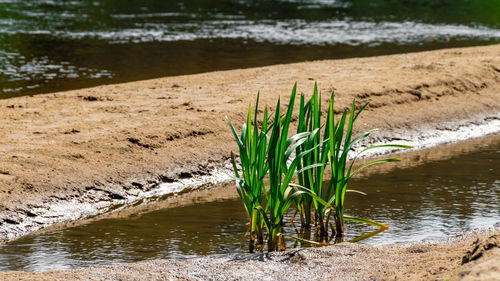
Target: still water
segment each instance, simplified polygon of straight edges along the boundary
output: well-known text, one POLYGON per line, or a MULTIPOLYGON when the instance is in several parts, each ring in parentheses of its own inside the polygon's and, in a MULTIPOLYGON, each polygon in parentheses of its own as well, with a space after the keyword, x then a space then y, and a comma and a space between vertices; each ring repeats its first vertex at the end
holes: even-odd
POLYGON ((275 0, 263 1, 241 0, 188 0, 174 1, 152 0, 31 0, 0 0, 0 98, 85 87, 95 85, 158 77, 317 59, 355 57, 452 47, 492 44, 500 42, 500 2, 496 0, 372 0, 275 0))
MULTIPOLYGON (((244 235, 247 229, 247 219, 238 198, 219 201, 165 209, 121 219, 105 219, 80 226, 26 237, 0 247, 0 271, 21 270, 36 271, 73 268, 108 263, 131 262, 149 259, 194 257, 198 255, 247 252, 247 239, 244 235)), ((446 160, 432 161, 423 165, 397 169, 357 179, 352 182, 351 188, 367 192, 367 196, 351 193, 347 197, 346 213, 375 220, 390 226, 389 230, 358 243, 377 245, 388 243, 434 241, 451 237, 471 230, 498 227, 500 222, 500 137, 495 138, 499 141, 484 145, 473 153, 462 154, 446 160)), ((346 241, 377 228, 351 223, 346 226, 346 241)), ((296 229, 288 224, 286 232, 295 236, 296 229)), ((288 247, 294 247, 294 241, 287 239, 288 247)))

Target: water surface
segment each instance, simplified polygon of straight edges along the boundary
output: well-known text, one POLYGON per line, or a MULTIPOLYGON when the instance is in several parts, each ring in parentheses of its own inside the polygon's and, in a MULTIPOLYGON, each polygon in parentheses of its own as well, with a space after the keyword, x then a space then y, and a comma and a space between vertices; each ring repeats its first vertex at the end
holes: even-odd
POLYGON ((355 57, 452 47, 490 44, 500 42, 499 0, 376 0, 372 1, 352 0, 286 0, 264 1, 240 0, 183 0, 179 1, 145 0, 120 1, 116 0, 34 0, 30 1, 12 0, 0 0, 0 98, 85 87, 95 85, 158 77, 317 59, 355 57))
MULTIPOLYGON (((231 199, 155 211, 122 219, 105 219, 76 227, 24 237, 6 245, 0 246, 0 270, 19 270, 38 271, 54 269, 64 269, 110 263, 131 262, 149 259, 194 257, 199 255, 247 252, 247 239, 244 235, 247 229, 247 218, 238 199, 231 199)), ((446 160, 432 161, 424 165, 395 169, 385 173, 372 175, 354 180, 350 188, 367 192, 367 196, 349 193, 347 198, 346 213, 375 220, 390 226, 389 230, 361 242, 372 245, 403 242, 435 241, 455 236, 471 230, 490 228, 500 224, 500 142, 490 142, 474 152, 453 157, 446 160)), ((346 240, 377 229, 360 224, 349 223, 346 227, 346 240)), ((286 228, 287 233, 295 235, 298 230, 288 224, 286 228)), ((297 246, 293 240, 287 239, 288 248, 297 246)))

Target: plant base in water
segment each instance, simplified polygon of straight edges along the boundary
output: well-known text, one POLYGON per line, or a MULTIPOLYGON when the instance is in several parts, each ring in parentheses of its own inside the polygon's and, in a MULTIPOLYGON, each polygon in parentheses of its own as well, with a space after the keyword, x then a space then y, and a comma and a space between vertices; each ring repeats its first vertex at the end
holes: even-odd
POLYGON ((366 132, 357 137, 352 138, 354 122, 368 104, 361 107, 357 112, 354 99, 350 110, 345 109, 340 119, 336 122, 333 108, 334 102, 334 92, 331 96, 325 124, 321 124, 321 99, 315 86, 312 98, 306 102, 303 94, 301 94, 297 133, 288 138, 295 100, 296 84, 292 92, 286 113, 282 116, 279 98, 272 123, 268 126, 267 108, 265 109, 261 129, 257 119, 259 95, 256 103, 253 124, 251 107, 249 107, 246 123, 242 127, 242 133, 238 135, 233 125, 228 121, 238 146, 241 162, 240 168, 237 166, 234 154, 231 156, 238 193, 249 218, 250 228, 249 251, 253 252, 257 248, 262 248, 264 239, 264 226, 266 230, 268 251, 284 250, 282 229, 284 224, 283 217, 294 202, 301 217, 301 225, 305 227, 311 226, 313 222, 317 225, 316 242, 330 244, 329 227, 338 239, 344 236, 344 219, 378 226, 387 229, 385 225, 370 220, 344 215, 344 202, 349 180, 362 169, 375 164, 401 160, 397 158, 377 160, 368 163, 353 171, 353 166, 359 154, 371 149, 384 147, 401 148, 409 148, 409 146, 391 144, 368 147, 355 156, 349 166, 347 162, 349 152, 357 143, 369 136, 371 131, 366 132), (323 177, 326 166, 330 167, 331 176, 328 186, 323 186, 323 177), (263 178, 269 177, 269 185, 266 189, 263 178), (332 216, 336 227, 329 226, 332 216), (291 183, 296 175, 299 184, 291 183))

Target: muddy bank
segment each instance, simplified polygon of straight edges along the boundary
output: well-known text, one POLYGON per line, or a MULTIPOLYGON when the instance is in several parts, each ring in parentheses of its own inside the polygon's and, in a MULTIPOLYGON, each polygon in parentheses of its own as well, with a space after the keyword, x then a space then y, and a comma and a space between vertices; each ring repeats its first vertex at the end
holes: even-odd
POLYGON ((444 50, 400 55, 311 62, 165 78, 28 97, 0 100, 0 209, 0 240, 14 238, 60 221, 69 221, 106 212, 117 207, 136 203, 143 198, 179 191, 191 184, 194 189, 200 182, 215 182, 224 180, 220 171, 225 168, 230 151, 236 149, 225 119, 226 115, 236 124, 241 124, 248 104, 254 101, 257 91, 260 91, 262 104, 273 105, 279 95, 287 98, 294 82, 298 82, 299 90, 307 94, 312 92, 314 81, 318 81, 320 89, 326 95, 335 89, 338 112, 355 98, 359 104, 371 102, 367 112, 359 118, 357 131, 380 128, 372 142, 395 141, 422 144, 435 144, 498 131, 500 119, 500 45, 444 50))
POLYGON ((249 254, 212 256, 183 260, 157 260, 126 264, 117 264, 66 271, 52 271, 40 273, 18 272, 0 273, 1 280, 205 280, 352 280, 498 280, 500 276, 498 265, 500 258, 500 231, 490 231, 454 238, 449 241, 438 244, 368 246, 348 243, 344 243, 328 247, 290 250, 282 253, 262 254, 249 254))

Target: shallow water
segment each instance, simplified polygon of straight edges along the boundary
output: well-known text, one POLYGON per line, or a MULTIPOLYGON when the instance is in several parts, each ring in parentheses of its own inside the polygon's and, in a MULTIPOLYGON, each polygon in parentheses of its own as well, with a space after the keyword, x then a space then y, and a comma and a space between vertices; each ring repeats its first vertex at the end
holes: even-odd
POLYGON ((168 1, 152 0, 131 1, 105 0, 96 1, 82 0, 66 1, 60 0, 0 0, 0 98, 85 87, 95 85, 158 77, 317 59, 355 57, 452 47, 490 44, 500 42, 500 7, 497 0, 412 0, 408 1, 384 0, 365 1, 361 0, 280 0, 276 1, 218 0, 201 1, 197 0, 168 1))
MULTIPOLYGON (((239 252, 246 252, 247 239, 243 236, 247 228, 245 214, 237 198, 160 210, 121 219, 105 219, 76 227, 25 237, 0 247, 0 271, 17 270, 40 271, 54 269, 66 269, 99 264, 138 261, 148 259, 193 257, 199 255, 239 252)), ((449 238, 472 230, 489 228, 500 224, 500 142, 487 142, 474 152, 462 154, 445 160, 431 161, 423 165, 396 169, 354 180, 350 188, 367 192, 367 196, 352 193, 348 194, 346 213, 375 220, 390 226, 389 230, 361 242, 374 245, 391 243, 432 241, 449 238)), ((351 223, 347 225, 347 240, 377 228, 351 223)), ((294 236, 296 230, 288 224, 286 231, 294 236)), ((294 247, 294 241, 287 239, 288 247, 294 247)))

